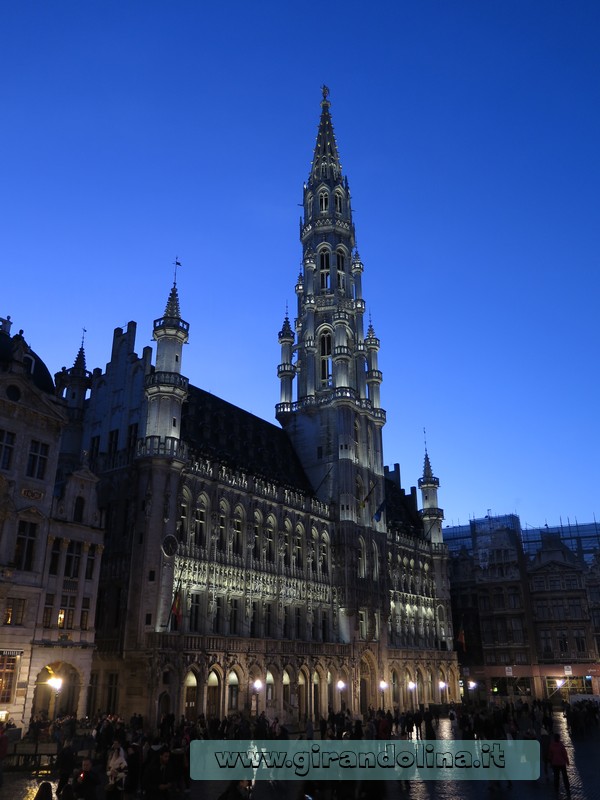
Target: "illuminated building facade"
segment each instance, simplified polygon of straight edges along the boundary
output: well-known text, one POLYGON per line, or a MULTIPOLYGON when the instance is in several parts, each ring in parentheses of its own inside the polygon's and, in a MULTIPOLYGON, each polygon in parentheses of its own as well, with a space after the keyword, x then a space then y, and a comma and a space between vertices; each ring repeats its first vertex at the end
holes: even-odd
POLYGON ((418 509, 416 488, 405 494, 398 471, 384 470, 382 434, 386 414, 380 403, 379 341, 371 324, 364 333, 363 264, 356 250, 348 181, 342 172, 325 89, 316 147, 304 193, 301 232, 303 267, 296 283, 297 315, 293 323, 286 315, 280 333, 280 397, 275 412, 281 427, 265 422, 191 384, 182 373, 183 345, 194 338, 181 313, 177 285, 172 286, 163 316, 155 320, 156 364, 150 348, 135 354, 135 323, 115 331, 111 359, 105 372, 94 370, 80 447, 88 451, 91 468, 101 477, 100 500, 106 515, 106 545, 98 607, 97 650, 88 707, 158 718, 164 713, 223 718, 228 713, 262 711, 292 723, 345 707, 354 715, 382 705, 405 707, 458 699, 458 673, 453 645, 447 560, 437 499, 438 484, 427 455, 420 487, 422 510, 418 509))

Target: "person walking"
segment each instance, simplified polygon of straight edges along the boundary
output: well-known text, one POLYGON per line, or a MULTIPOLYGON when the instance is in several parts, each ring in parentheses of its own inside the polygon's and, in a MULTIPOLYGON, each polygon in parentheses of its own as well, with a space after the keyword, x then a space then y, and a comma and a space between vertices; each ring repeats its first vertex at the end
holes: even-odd
POLYGON ((554 789, 558 795, 561 775, 562 775, 563 783, 566 793, 567 798, 571 797, 569 780, 567 772, 567 767, 570 763, 567 751, 560 738, 560 734, 555 733, 548 750, 548 760, 553 770, 554 776, 554 789))

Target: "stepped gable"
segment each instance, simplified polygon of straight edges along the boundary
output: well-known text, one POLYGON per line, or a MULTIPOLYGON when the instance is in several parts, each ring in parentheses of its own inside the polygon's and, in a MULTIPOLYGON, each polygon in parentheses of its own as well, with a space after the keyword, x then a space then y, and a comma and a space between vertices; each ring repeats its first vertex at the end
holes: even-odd
POLYGON ((195 455, 215 459, 229 466, 278 483, 284 486, 313 495, 311 486, 285 432, 280 428, 197 387, 190 386, 188 398, 183 407, 182 429, 183 437, 195 455))

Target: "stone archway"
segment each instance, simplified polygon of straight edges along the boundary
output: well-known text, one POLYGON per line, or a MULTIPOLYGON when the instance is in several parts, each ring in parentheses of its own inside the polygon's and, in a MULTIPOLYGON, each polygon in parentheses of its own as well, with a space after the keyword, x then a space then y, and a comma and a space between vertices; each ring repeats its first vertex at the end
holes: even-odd
POLYGON ((81 678, 77 669, 71 664, 64 662, 53 662, 44 667, 36 677, 31 716, 49 720, 67 714, 77 715, 81 688, 81 678), (59 689, 53 688, 49 681, 55 679, 61 681, 59 689))
POLYGON ((191 721, 195 721, 198 714, 198 687, 196 674, 192 669, 185 675, 184 686, 184 707, 183 712, 186 720, 191 721))

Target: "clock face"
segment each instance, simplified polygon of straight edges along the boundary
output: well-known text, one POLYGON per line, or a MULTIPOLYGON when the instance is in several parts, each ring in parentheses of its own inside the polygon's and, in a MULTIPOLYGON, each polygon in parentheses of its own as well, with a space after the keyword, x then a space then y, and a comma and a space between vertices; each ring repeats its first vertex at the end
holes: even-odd
POLYGON ((177 551, 178 547, 178 543, 176 537, 172 534, 168 534, 164 539, 162 543, 162 549, 166 556, 172 557, 177 551))

